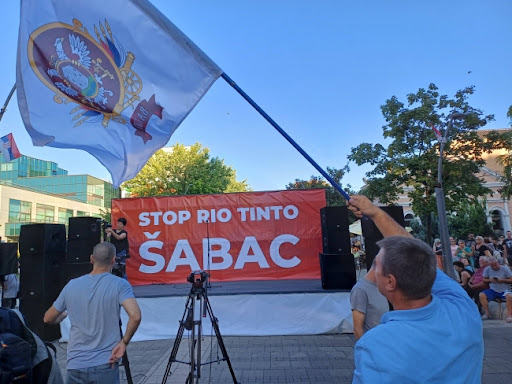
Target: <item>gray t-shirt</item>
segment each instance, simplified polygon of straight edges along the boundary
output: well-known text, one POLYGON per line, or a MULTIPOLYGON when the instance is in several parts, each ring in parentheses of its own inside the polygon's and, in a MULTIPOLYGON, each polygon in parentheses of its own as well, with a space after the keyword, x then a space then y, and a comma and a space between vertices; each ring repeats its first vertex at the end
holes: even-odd
POLYGON ((121 303, 130 298, 134 298, 132 287, 126 280, 108 273, 92 275, 88 274, 72 280, 66 285, 53 305, 60 312, 67 310, 71 325, 67 353, 67 369, 80 369, 92 367, 108 363, 113 348, 120 340, 120 331, 119 327, 121 303))
POLYGON ((497 292, 501 293, 511 289, 511 283, 492 283, 494 277, 501 279, 506 279, 512 276, 512 272, 508 266, 500 266, 500 270, 495 270, 490 267, 492 266, 487 266, 483 273, 483 278, 490 278, 491 282, 489 285, 491 289, 497 292))
POLYGON ((387 299, 379 292, 376 283, 370 281, 364 278, 357 282, 355 286, 352 288, 350 297, 351 307, 352 311, 353 309, 365 314, 365 318, 363 327, 365 332, 381 323, 381 318, 383 314, 389 311, 389 307, 387 299))
POLYGON ((5 276, 5 284, 6 288, 3 293, 3 298, 8 299, 12 298, 16 298, 18 293, 19 287, 19 282, 17 277, 16 274, 10 274, 5 276))

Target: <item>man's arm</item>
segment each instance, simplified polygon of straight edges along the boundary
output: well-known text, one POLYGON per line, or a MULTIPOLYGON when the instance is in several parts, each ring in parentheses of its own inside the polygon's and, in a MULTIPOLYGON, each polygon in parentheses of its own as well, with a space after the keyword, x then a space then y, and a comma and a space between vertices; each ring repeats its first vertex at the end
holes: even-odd
POLYGON ((371 202, 367 197, 360 195, 353 195, 348 202, 348 208, 359 218, 366 216, 372 220, 384 237, 393 236, 401 236, 412 237, 410 234, 385 212, 371 202))
POLYGON ((122 239, 126 238, 127 235, 126 232, 123 231, 121 234, 117 234, 114 230, 111 230, 110 234, 115 238, 118 240, 122 240, 122 239))
POLYGON ((123 337, 117 345, 113 348, 109 363, 114 363, 124 355, 127 346, 138 328, 141 321, 141 312, 137 302, 135 298, 130 298, 120 303, 128 315, 129 319, 127 324, 126 331, 123 337))
POLYGON ((60 312, 52 305, 46 312, 43 319, 45 323, 54 325, 59 323, 67 317, 67 312, 65 311, 60 312))
POLYGON ((360 339, 363 336, 364 332, 364 327, 365 313, 363 313, 357 310, 352 310, 353 324, 353 328, 354 334, 356 341, 360 339))

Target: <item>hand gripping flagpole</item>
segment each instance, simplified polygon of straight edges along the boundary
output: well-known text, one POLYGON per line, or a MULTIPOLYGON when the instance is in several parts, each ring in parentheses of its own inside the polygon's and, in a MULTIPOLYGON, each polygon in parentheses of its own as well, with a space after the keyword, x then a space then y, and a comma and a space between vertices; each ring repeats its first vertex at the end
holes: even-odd
POLYGON ((224 73, 220 76, 230 85, 253 107, 293 146, 313 165, 346 200, 350 200, 350 196, 317 164, 290 136, 264 111, 232 80, 229 76, 224 73))
POLYGON ((1 121, 4 114, 6 110, 12 96, 16 88, 16 84, 15 83, 11 90, 5 102, 3 107, 1 108, 0 113, 0 121, 1 121))

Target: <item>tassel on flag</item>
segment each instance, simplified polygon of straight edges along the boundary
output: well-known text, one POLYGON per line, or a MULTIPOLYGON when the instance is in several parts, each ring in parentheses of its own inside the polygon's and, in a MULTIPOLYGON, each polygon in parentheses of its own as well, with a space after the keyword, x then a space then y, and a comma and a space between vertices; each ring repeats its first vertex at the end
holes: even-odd
POLYGON ((1 151, 3 155, 5 162, 9 162, 20 157, 22 153, 20 153, 13 137, 12 133, 8 133, 10 134, 4 136, 0 138, 1 142, 1 151))

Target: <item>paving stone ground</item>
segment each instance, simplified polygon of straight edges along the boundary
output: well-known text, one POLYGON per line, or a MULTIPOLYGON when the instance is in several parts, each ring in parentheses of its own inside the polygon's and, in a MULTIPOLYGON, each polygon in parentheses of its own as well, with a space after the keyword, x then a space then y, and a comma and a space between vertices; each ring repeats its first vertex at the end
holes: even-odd
MULTIPOLYGON (((331 335, 287 336, 244 337, 223 336, 223 339, 238 382, 243 383, 308 383, 312 384, 351 383, 354 366, 353 361, 353 349, 355 341, 352 333, 331 335)), ((512 383, 512 324, 507 324, 502 320, 489 320, 484 322, 485 356, 484 355, 482 383, 487 384, 512 383)), ((134 342, 129 345, 128 352, 133 381, 137 384, 152 384, 161 383, 174 343, 173 339, 152 341, 134 342)), ((200 383, 233 383, 226 361, 210 365, 202 367, 200 383)), ((201 348, 203 362, 217 359, 223 357, 215 338, 204 337, 201 348)), ((173 363, 167 383, 185 383, 188 371, 188 364, 173 363)), ((188 361, 189 340, 183 337, 177 356, 178 360, 188 361)), ((66 343, 59 343, 58 348, 58 361, 65 376, 66 343)), ((123 368, 121 368, 122 384, 127 382, 123 368)))

